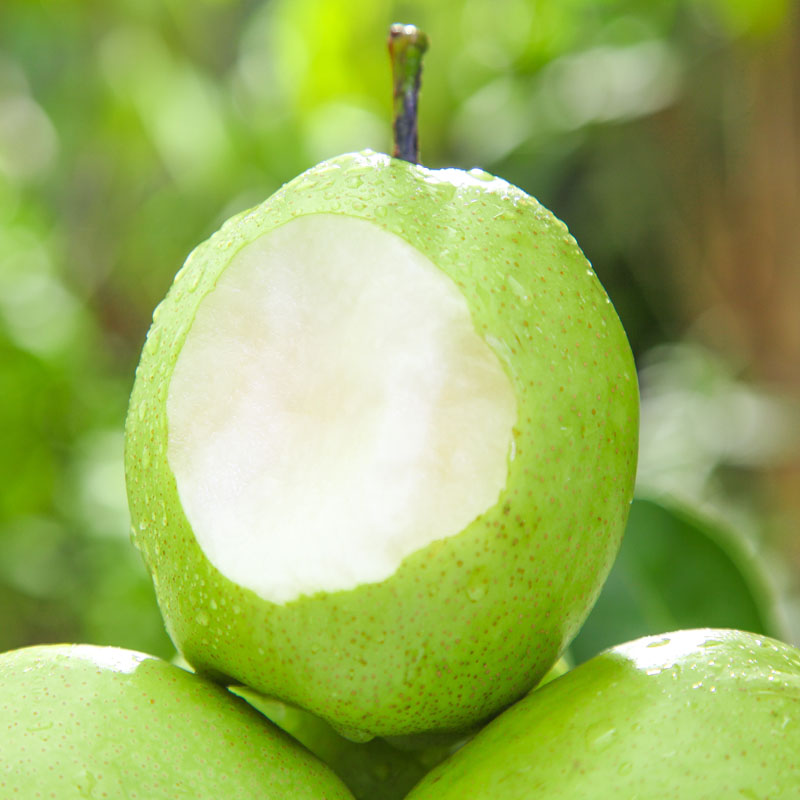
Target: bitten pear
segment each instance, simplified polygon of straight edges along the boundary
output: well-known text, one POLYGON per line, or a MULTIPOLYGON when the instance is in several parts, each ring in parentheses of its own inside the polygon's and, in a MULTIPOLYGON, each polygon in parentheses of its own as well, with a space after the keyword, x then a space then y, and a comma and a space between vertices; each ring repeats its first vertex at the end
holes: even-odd
POLYGON ((466 732, 522 696, 551 668, 588 614, 618 550, 632 496, 637 454, 638 390, 632 354, 620 321, 589 263, 562 222, 521 189, 481 171, 433 170, 372 151, 324 161, 286 185, 263 204, 234 218, 192 253, 155 315, 136 375, 126 426, 126 472, 134 536, 153 578, 168 632, 187 660, 201 673, 278 698, 317 714, 351 739, 466 732))

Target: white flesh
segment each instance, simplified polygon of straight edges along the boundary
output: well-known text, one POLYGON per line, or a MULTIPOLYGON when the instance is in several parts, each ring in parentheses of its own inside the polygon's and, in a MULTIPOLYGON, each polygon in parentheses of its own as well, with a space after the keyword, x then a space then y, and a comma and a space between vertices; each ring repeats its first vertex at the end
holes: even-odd
POLYGON ((168 392, 169 458, 185 514, 205 555, 225 576, 268 600, 283 604, 305 594, 348 589, 389 578, 404 558, 433 541, 456 534, 496 502, 506 479, 516 407, 512 386, 497 357, 476 332, 465 301, 454 282, 407 242, 369 222, 333 214, 316 214, 295 219, 247 244, 233 259, 199 309, 176 364, 168 392))

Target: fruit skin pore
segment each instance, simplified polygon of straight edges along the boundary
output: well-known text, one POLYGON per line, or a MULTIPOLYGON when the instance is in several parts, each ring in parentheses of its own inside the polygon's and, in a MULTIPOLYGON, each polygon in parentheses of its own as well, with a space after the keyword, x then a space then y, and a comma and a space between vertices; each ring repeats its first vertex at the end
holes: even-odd
POLYGON ((126 425, 126 471, 134 538, 152 575, 166 627, 177 647, 196 669, 219 680, 242 684, 310 710, 353 739, 467 731, 503 709, 540 681, 572 639, 594 603, 618 549, 632 496, 638 436, 638 391, 632 355, 619 319, 585 257, 561 221, 520 189, 480 171, 432 170, 366 151, 337 157, 308 170, 259 206, 232 219, 192 253, 156 312, 137 373, 126 425), (423 253, 462 290, 476 328, 500 360, 516 393, 518 413, 508 465, 508 481, 496 504, 458 534, 432 543, 407 557, 390 579, 349 590, 314 594, 282 604, 271 603, 225 578, 201 552, 184 513, 168 458, 166 398, 173 369, 198 307, 237 251, 257 237, 298 216, 320 213, 341 214, 366 220, 398 236, 423 253))
POLYGON ((540 689, 533 691, 486 726, 470 743, 426 775, 406 800, 477 800, 553 798, 567 800, 634 800, 642 797, 669 800, 715 800, 719 798, 794 800, 800 790, 800 650, 780 641, 736 630, 701 629, 651 636, 609 649, 540 689))

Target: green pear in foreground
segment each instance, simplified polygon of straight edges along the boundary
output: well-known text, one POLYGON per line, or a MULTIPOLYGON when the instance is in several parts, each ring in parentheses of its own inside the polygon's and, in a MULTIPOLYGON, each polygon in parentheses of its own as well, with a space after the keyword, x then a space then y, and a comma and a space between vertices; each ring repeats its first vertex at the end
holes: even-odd
POLYGON ((152 656, 117 648, 82 645, 53 645, 25 648, 0 655, 0 797, 50 797, 66 800, 105 798, 109 800, 218 800, 222 798, 324 800, 353 800, 349 791, 326 766, 242 701, 220 687, 152 656))
POLYGON ((259 695, 244 687, 235 686, 230 690, 243 698, 306 747, 332 769, 349 788, 357 800, 403 800, 412 787, 433 767, 455 750, 455 746, 447 746, 402 750, 394 747, 385 740, 377 738, 361 743, 351 741, 339 735, 328 723, 306 712, 276 700, 259 695))
POLYGON ((480 171, 432 170, 371 151, 337 157, 313 167, 256 208, 234 218, 190 256, 156 313, 137 372, 126 425, 126 470, 134 539, 149 567, 168 632, 197 671, 306 708, 352 738, 465 731, 501 710, 535 685, 555 662, 585 619, 618 551, 632 495, 638 435, 638 391, 632 355, 619 319, 589 264, 562 222, 520 189, 480 171))
MULTIPOLYGON (((353 793, 356 800, 402 800, 416 783, 435 766, 461 746, 466 739, 437 745, 421 746, 417 740, 405 747, 395 746, 386 740, 377 738, 365 743, 353 742, 339 735, 329 724, 307 712, 274 699, 261 696, 246 687, 232 686, 229 690, 243 698, 332 768, 353 793)), ((548 682, 565 673, 570 666, 562 657, 541 682, 548 682)))
POLYGON ((775 640, 738 631, 703 629, 649 637, 612 648, 520 701, 483 729, 470 743, 427 775, 408 796, 408 800, 537 800, 546 798, 635 800, 642 798, 793 800, 800 790, 800 650, 775 640))

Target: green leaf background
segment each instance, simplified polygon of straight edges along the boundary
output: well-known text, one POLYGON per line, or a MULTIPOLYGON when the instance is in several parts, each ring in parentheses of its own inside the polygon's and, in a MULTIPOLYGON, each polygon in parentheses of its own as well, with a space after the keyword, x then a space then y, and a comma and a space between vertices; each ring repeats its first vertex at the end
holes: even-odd
POLYGON ((757 554, 746 547, 742 539, 725 525, 679 502, 638 496, 634 499, 624 540, 618 557, 594 608, 569 650, 575 662, 582 662, 606 648, 647 635, 689 628, 709 627, 734 628, 781 638, 787 634, 778 620, 773 588, 757 554))

